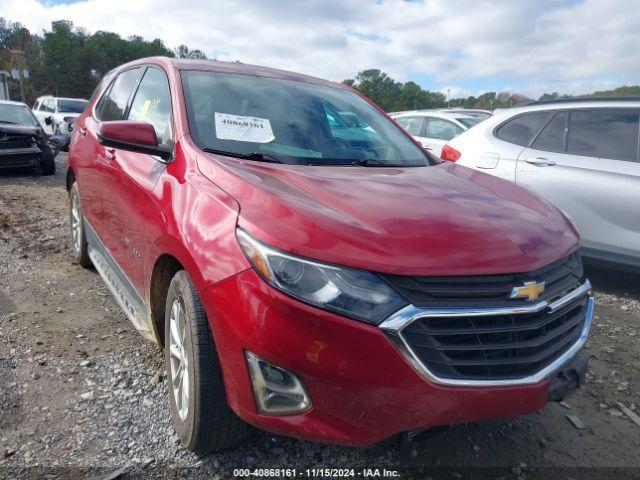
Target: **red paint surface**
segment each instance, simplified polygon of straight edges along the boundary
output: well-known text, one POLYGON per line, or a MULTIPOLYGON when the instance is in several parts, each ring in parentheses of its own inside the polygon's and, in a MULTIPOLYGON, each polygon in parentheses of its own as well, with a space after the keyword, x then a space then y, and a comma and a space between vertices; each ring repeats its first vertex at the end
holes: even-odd
POLYGON ((547 383, 527 387, 482 389, 446 388, 429 384, 412 369, 377 328, 315 309, 276 292, 253 273, 238 245, 234 231, 238 224, 262 241, 292 253, 324 261, 373 271, 412 275, 466 275, 526 272, 557 260, 577 248, 578 234, 561 213, 539 198, 510 183, 452 164, 423 168, 314 167, 266 164, 203 153, 190 139, 179 72, 183 68, 268 76, 345 87, 300 75, 238 64, 194 63, 155 58, 127 64, 155 64, 167 73, 172 97, 175 147, 175 160, 167 166, 148 155, 118 150, 109 156, 96 137, 105 127, 91 116, 95 98, 82 116, 76 120, 70 153, 70 166, 77 180, 85 215, 142 297, 149 303, 153 268, 159 258, 168 255, 178 260, 193 280, 202 297, 220 354, 230 405, 243 418, 256 426, 284 434, 328 442, 359 445, 375 442, 403 430, 523 414, 537 410, 546 403, 547 383), (247 349, 301 375, 312 397, 313 409, 301 416, 268 417, 257 414, 242 350, 247 349))

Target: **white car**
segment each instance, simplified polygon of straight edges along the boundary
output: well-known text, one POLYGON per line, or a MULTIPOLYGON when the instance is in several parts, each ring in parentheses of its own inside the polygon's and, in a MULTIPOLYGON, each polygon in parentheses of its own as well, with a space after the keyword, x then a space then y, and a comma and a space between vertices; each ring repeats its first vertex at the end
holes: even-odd
POLYGON ((492 116, 493 112, 489 110, 453 107, 448 108, 444 108, 440 110, 444 112, 468 115, 479 119, 480 120, 484 120, 492 116))
POLYGON ((395 112, 390 115, 399 125, 426 149, 436 156, 439 156, 443 147, 447 142, 471 127, 479 123, 481 120, 471 116, 458 113, 447 112, 436 110, 415 110, 417 111, 395 112))
POLYGON ((497 113, 474 128, 450 141, 441 151, 441 158, 500 177, 535 191, 566 213, 580 230, 584 257, 640 269, 640 216, 637 209, 640 204, 640 100, 636 98, 602 98, 537 102, 497 113))
POLYGON ((72 132, 72 125, 75 120, 84 110, 89 102, 86 99, 45 96, 37 99, 32 110, 45 132, 57 135, 70 135, 72 132))

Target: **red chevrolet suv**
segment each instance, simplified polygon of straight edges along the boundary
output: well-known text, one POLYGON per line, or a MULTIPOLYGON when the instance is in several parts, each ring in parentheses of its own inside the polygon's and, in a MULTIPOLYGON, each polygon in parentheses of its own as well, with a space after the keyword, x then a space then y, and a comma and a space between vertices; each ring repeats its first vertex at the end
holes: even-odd
POLYGON ((518 186, 461 166, 435 161, 377 107, 348 87, 304 75, 234 63, 147 58, 124 65, 107 74, 74 128, 67 181, 73 246, 78 264, 95 267, 137 330, 148 339, 164 346, 172 421, 184 447, 201 453, 237 444, 249 430, 247 424, 276 433, 333 444, 364 445, 433 427, 531 413, 575 390, 584 379, 587 358, 580 352, 590 330, 594 302, 577 253, 579 237, 571 223, 554 207, 518 186))

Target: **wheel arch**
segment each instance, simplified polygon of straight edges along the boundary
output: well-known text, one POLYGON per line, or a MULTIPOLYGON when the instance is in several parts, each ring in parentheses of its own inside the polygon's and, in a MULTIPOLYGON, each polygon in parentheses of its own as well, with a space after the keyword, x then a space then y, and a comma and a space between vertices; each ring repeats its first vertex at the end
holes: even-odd
POLYGON ((152 270, 149 289, 149 298, 151 319, 155 337, 160 345, 164 346, 164 327, 166 304, 166 299, 170 284, 172 279, 179 270, 186 270, 183 264, 174 256, 170 254, 162 254, 156 260, 152 270))
POLYGON ((67 168, 66 179, 66 189, 68 193, 70 191, 73 184, 76 180, 75 176, 73 172, 72 168, 67 168))

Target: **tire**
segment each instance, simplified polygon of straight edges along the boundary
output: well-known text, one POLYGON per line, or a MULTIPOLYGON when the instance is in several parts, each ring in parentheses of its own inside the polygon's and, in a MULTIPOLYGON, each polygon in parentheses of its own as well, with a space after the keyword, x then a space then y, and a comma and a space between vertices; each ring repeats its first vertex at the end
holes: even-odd
POLYGON ((42 175, 51 175, 55 174, 56 168, 55 157, 51 148, 47 145, 40 145, 41 153, 41 161, 40 163, 41 167, 42 175))
POLYGON ((70 190, 70 196, 69 215, 71 231, 71 238, 72 250, 75 261, 84 268, 90 268, 92 264, 88 254, 88 245, 85 232, 84 221, 77 184, 75 181, 70 190))
POLYGON ((184 447, 198 454, 204 454, 229 448, 246 437, 250 429, 228 406, 221 368, 207 318, 197 293, 187 273, 183 269, 173 277, 167 294, 165 316, 165 358, 170 404, 171 417, 177 436, 184 447), (187 393, 185 398, 181 392, 187 393), (172 334, 172 324, 175 328, 172 334), (182 382, 182 389, 178 388, 182 382))

